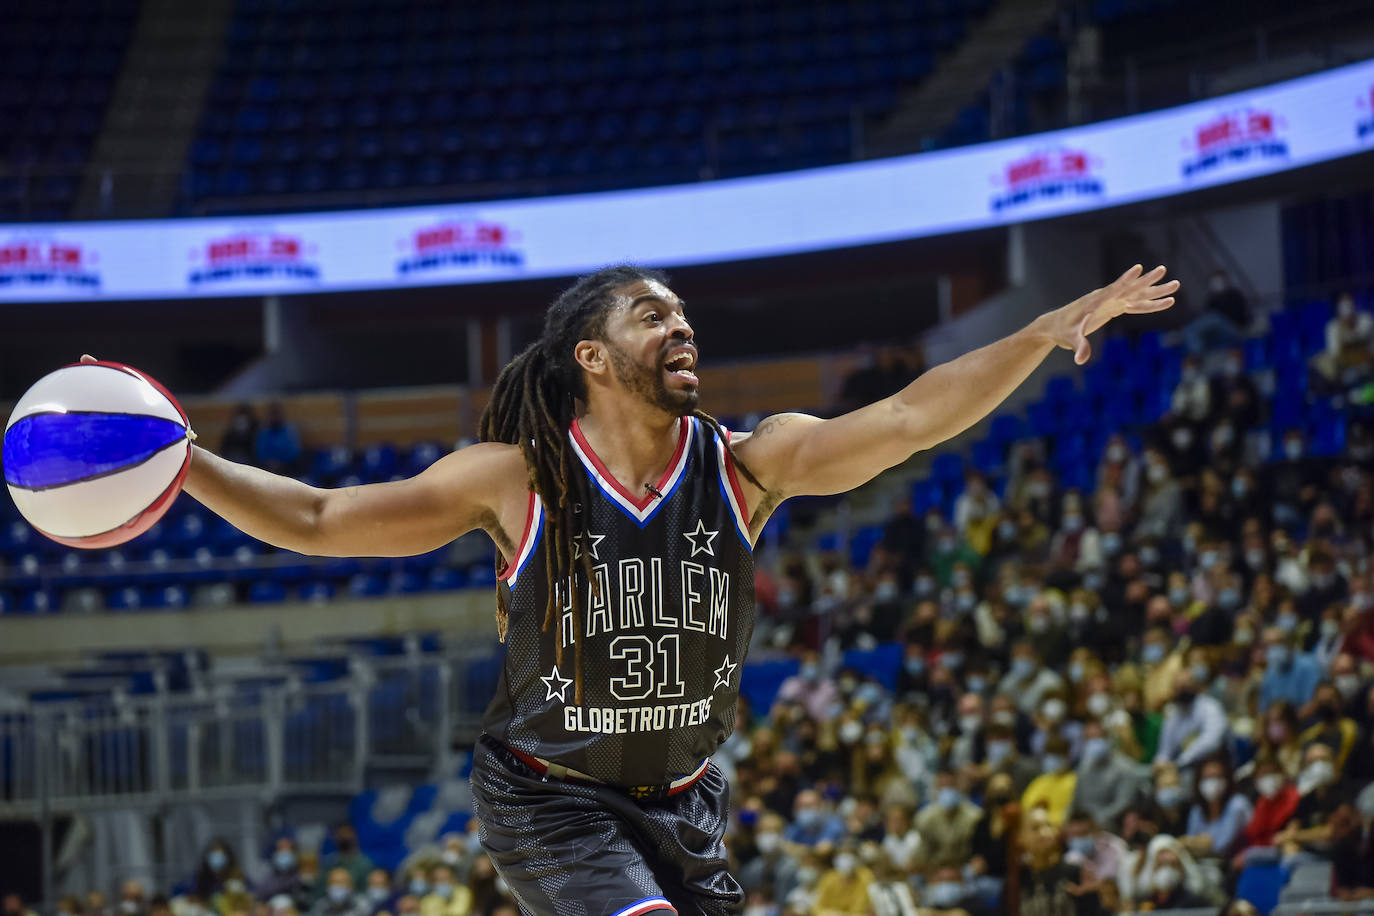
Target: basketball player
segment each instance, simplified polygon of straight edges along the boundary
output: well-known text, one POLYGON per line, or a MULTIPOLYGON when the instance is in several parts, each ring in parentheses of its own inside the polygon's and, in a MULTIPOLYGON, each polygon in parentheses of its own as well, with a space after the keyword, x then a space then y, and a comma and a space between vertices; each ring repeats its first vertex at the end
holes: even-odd
POLYGON ((484 847, 526 913, 633 916, 659 912, 710 914, 740 911, 744 894, 726 869, 727 784, 708 759, 731 732, 754 613, 752 545, 773 509, 791 495, 842 493, 971 426, 995 408, 1057 347, 1073 350, 1080 365, 1090 354, 1087 336, 1118 315, 1167 309, 1179 284, 1136 266, 1108 285, 1044 315, 1008 337, 930 370, 899 393, 834 420, 787 413, 767 418, 752 433, 732 435, 698 408, 697 349, 682 303, 657 271, 611 267, 579 280, 550 306, 542 336, 502 371, 480 424, 480 443, 447 456, 411 480, 326 491, 195 450, 185 490, 254 538, 301 553, 330 556, 404 556, 432 551, 479 527, 498 548, 497 629, 507 645, 504 667, 476 752, 471 783, 484 847))

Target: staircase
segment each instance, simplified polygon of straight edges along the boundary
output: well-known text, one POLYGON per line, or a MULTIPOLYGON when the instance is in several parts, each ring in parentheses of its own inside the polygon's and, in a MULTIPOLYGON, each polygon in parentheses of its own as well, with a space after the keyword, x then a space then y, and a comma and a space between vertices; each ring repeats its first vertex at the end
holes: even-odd
POLYGON ((971 32, 966 39, 930 78, 907 92, 889 120, 875 131, 869 143, 869 155, 884 156, 918 151, 927 139, 936 137, 952 122, 960 110, 970 103, 988 85, 995 74, 1014 60, 1029 39, 1053 17, 1059 7, 1055 0, 1001 0, 971 32))
POLYGON ((172 212, 189 144, 193 138, 206 91, 218 65, 233 0, 145 0, 100 133, 85 172, 73 215, 80 219, 161 217, 172 212))

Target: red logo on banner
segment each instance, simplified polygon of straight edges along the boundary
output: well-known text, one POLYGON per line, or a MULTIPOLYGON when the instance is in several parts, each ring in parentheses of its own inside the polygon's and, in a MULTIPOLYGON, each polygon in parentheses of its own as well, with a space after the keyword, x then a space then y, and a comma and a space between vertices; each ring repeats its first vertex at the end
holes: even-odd
POLYGON ((399 247, 407 253, 396 264, 397 275, 404 276, 426 273, 445 268, 502 267, 517 269, 523 267, 525 259, 524 252, 512 246, 515 235, 505 224, 479 220, 455 220, 417 229, 408 240, 399 243, 399 247))
POLYGON ((193 286, 247 280, 277 278, 319 281, 320 270, 311 250, 299 237, 275 232, 242 233, 208 241, 202 249, 191 252, 191 260, 202 262, 191 270, 187 281, 193 286))
POLYGON ((1098 175, 1098 161, 1083 150, 1061 148, 1036 151, 1007 165, 1002 173, 994 177, 993 182, 1006 188, 994 196, 991 202, 993 212, 1024 205, 1036 200, 1054 200, 1072 197, 1100 197, 1105 191, 1102 180, 1098 175))
POLYGON ((78 244, 60 242, 49 240, 17 239, 0 245, 0 289, 24 286, 61 286, 97 291, 101 285, 101 275, 93 268, 98 257, 78 244))
POLYGON ((1188 178, 1212 171, 1223 166, 1259 159, 1286 158, 1289 154, 1287 142, 1282 135, 1286 126, 1272 111, 1264 109, 1248 109, 1221 114, 1197 126, 1192 137, 1184 145, 1193 149, 1193 154, 1182 162, 1183 177, 1188 178))

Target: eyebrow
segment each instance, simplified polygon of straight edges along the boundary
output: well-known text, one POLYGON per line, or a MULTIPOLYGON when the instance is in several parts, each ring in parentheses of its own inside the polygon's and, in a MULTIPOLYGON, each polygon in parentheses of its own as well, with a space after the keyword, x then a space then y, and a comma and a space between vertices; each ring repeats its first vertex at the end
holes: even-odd
MULTIPOLYGON (((654 302, 662 305, 671 307, 668 301, 656 294, 649 293, 638 296, 630 302, 630 307, 632 310, 636 308, 641 304, 647 302, 654 302)), ((685 310, 685 302, 679 298, 675 301, 677 310, 685 310)))

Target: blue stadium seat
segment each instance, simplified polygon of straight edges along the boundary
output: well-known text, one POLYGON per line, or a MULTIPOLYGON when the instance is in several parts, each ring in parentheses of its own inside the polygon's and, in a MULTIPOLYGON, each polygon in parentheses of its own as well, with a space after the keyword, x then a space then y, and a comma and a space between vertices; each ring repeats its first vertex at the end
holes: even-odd
POLYGON ((272 580, 260 580, 252 583, 248 592, 248 599, 250 603, 258 604, 271 603, 279 603, 285 601, 287 597, 286 587, 280 582, 272 580))
POLYGON ((334 599, 335 593, 335 588, 330 582, 322 581, 312 581, 304 583, 300 586, 298 596, 301 601, 316 603, 326 603, 334 599))
POLYGON ((374 598, 386 596, 388 589, 388 582, 386 578, 376 575, 359 573, 355 575, 349 580, 348 586, 349 596, 357 598, 374 598))
POLYGON ((437 567, 429 572, 429 589, 437 591, 447 591, 460 589, 466 587, 467 583, 466 577, 461 570, 449 567, 437 567))

